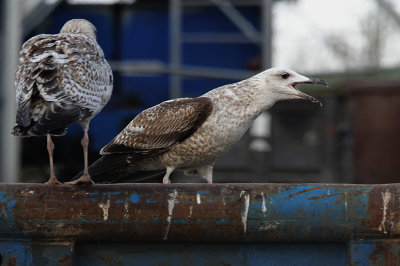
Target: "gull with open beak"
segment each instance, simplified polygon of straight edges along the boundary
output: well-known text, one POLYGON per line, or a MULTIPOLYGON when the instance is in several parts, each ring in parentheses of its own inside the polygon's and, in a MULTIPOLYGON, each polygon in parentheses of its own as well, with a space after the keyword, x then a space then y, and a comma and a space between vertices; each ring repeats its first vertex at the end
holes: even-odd
POLYGON ((101 151, 102 157, 89 167, 89 174, 95 182, 117 182, 129 180, 138 181, 143 179, 143 172, 150 171, 152 176, 156 170, 164 173, 163 183, 170 183, 169 175, 176 170, 183 170, 186 174, 202 176, 208 183, 212 183, 213 168, 215 161, 240 139, 255 119, 264 111, 268 109, 277 101, 289 99, 305 99, 321 105, 319 100, 298 90, 296 85, 306 83, 328 85, 325 81, 315 78, 309 78, 287 69, 277 68, 271 68, 245 80, 216 88, 197 98, 182 98, 166 101, 143 111, 138 115, 109 143, 101 151))

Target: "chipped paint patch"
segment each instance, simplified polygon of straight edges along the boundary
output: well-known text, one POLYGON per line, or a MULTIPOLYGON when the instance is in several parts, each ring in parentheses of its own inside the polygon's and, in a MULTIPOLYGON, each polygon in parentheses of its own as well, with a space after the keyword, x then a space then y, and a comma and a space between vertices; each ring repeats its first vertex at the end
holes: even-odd
POLYGON ((266 205, 264 192, 261 192, 262 202, 262 208, 261 209, 264 214, 266 211, 266 205))
POLYGON ((140 199, 140 195, 139 195, 135 193, 133 194, 131 194, 130 197, 130 201, 133 203, 138 203, 140 199))
POLYGON ((201 204, 201 198, 200 194, 197 194, 196 198, 197 200, 197 204, 201 204))
POLYGON ((278 222, 274 222, 272 223, 268 223, 270 224, 265 223, 259 227, 259 231, 265 231, 272 230, 276 230, 279 224, 278 222))
POLYGON ((118 195, 122 192, 114 191, 116 192, 103 192, 102 195, 118 195))
POLYGON ((105 204, 101 203, 98 204, 98 206, 102 209, 103 213, 103 219, 104 221, 108 220, 109 212, 110 203, 110 199, 109 198, 105 204))
POLYGON ((163 238, 165 241, 168 237, 168 236, 172 219, 174 207, 175 207, 176 199, 178 193, 174 188, 173 192, 169 193, 168 206, 168 213, 167 222, 168 222, 165 234, 163 238))
POLYGON ((124 219, 129 219, 129 202, 125 201, 124 204, 124 219))
POLYGON ((246 191, 241 191, 240 195, 240 199, 244 194, 245 203, 244 201, 244 208, 242 208, 241 216, 244 232, 245 235, 247 231, 247 223, 248 215, 250 200, 250 195, 245 192, 246 191))
POLYGON ((192 204, 189 208, 189 214, 188 218, 190 218, 192 215, 193 207, 192 204))
POLYGON ((386 223, 387 215, 387 211, 389 206, 389 202, 391 197, 391 193, 387 190, 383 193, 382 192, 383 209, 382 220, 378 228, 379 231, 383 231, 384 234, 387 234, 387 231, 385 223, 386 223))

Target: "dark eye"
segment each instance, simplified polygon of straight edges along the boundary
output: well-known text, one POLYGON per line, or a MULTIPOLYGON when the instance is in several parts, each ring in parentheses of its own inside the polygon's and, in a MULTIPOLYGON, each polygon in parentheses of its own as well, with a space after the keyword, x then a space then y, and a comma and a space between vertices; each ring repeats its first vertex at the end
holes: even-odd
POLYGON ((280 76, 284 79, 286 79, 291 75, 288 73, 284 73, 280 76))

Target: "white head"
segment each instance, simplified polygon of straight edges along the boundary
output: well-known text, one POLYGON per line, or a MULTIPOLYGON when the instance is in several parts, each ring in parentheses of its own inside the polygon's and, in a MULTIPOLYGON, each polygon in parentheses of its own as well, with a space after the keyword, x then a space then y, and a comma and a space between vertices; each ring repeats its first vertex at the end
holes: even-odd
POLYGON ((95 40, 96 40, 96 34, 97 32, 95 26, 87 20, 83 19, 72 19, 65 23, 60 32, 61 33, 84 34, 82 35, 84 35, 95 40))
POLYGON ((305 83, 316 84, 322 84, 327 86, 327 82, 323 80, 316 78, 309 78, 299 74, 291 70, 282 68, 271 68, 264 71, 253 77, 259 81, 261 86, 263 90, 268 90, 269 97, 273 96, 272 97, 277 100, 293 99, 297 99, 302 98, 318 104, 322 105, 321 102, 313 97, 302 92, 296 88, 296 85, 305 83))

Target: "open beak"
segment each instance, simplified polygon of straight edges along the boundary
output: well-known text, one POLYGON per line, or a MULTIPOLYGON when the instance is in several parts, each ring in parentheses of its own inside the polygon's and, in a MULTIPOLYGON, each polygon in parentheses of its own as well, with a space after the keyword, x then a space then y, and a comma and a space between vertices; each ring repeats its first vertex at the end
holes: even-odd
POLYGON ((296 85, 301 84, 320 84, 324 85, 328 87, 328 83, 325 81, 321 79, 315 78, 310 78, 310 79, 300 82, 294 82, 289 85, 297 91, 296 97, 297 96, 299 96, 301 98, 311 101, 311 102, 319 104, 321 107, 322 105, 322 103, 317 99, 309 95, 302 92, 296 88, 296 85))

